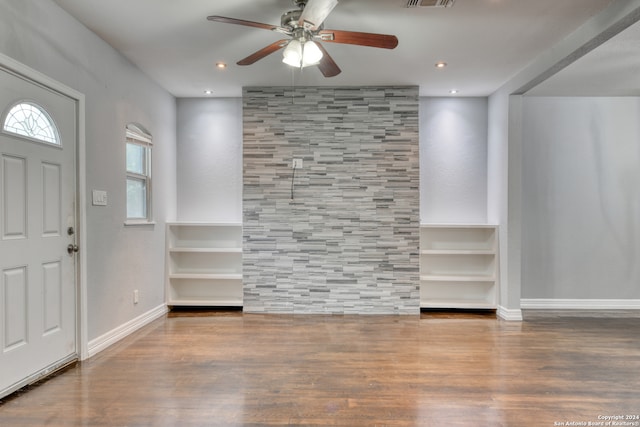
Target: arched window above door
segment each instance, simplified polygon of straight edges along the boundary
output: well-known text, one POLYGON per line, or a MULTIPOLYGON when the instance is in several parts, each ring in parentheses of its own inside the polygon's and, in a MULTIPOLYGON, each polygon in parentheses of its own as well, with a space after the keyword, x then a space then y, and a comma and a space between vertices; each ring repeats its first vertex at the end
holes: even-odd
POLYGON ((60 141, 59 134, 54 122, 51 117, 44 108, 32 102, 26 101, 22 101, 15 104, 9 109, 4 118, 3 129, 4 132, 16 135, 38 141, 56 145, 61 145, 60 141))

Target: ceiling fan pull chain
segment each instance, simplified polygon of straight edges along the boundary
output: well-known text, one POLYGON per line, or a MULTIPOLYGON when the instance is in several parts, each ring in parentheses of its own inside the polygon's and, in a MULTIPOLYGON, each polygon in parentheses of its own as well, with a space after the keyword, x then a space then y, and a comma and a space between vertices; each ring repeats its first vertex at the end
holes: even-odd
POLYGON ((291 67, 291 95, 292 105, 296 104, 295 103, 295 68, 291 67))

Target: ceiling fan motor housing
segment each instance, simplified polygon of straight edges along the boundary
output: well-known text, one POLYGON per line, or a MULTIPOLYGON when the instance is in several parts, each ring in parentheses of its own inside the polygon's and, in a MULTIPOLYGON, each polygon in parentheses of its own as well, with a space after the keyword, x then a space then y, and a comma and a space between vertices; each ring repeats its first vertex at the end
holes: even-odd
MULTIPOLYGON (((283 14, 281 18, 281 27, 287 28, 291 29, 292 32, 299 28, 303 28, 299 24, 300 17, 302 13, 302 10, 293 10, 283 14)), ((324 22, 313 32, 316 33, 320 31, 324 28, 324 22)), ((295 37, 293 38, 298 38, 301 36, 295 37)), ((310 39, 312 37, 306 37, 310 39)))
POLYGON ((281 18, 281 26, 283 27, 294 28, 298 27, 298 22, 300 17, 302 13, 301 9, 297 10, 294 10, 284 13, 281 18))

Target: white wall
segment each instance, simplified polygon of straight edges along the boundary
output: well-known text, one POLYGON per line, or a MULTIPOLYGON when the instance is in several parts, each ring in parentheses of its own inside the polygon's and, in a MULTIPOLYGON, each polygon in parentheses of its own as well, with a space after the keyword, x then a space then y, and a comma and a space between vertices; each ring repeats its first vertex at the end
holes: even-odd
POLYGON ((487 98, 420 98, 420 211, 421 223, 486 223, 487 219, 487 98))
POLYGON ((640 8, 640 0, 619 0, 610 4, 607 8, 587 22, 563 40, 548 49, 489 97, 488 184, 488 217, 491 222, 498 221, 500 226, 500 300, 498 313, 503 317, 514 319, 520 318, 522 242, 521 236, 522 202, 521 174, 523 161, 522 152, 522 94, 573 61, 596 47, 638 20, 640 8))
POLYGON ((523 112, 523 197, 522 298, 603 299, 631 299, 640 297, 640 190, 640 98, 549 98, 525 97, 523 112))
POLYGON ((216 98, 214 99, 179 99, 177 103, 177 121, 178 125, 177 140, 177 173, 178 197, 177 218, 182 221, 242 222, 242 98, 216 98))
POLYGON ((109 203, 106 207, 87 206, 87 229, 79 231, 86 233, 88 247, 82 248, 87 254, 88 339, 94 339, 164 303, 164 220, 175 218, 175 122, 176 116, 175 99, 141 72, 120 54, 49 0, 0 0, 0 52, 15 59, 86 95, 86 139, 87 201, 92 189, 107 190, 109 203), (127 122, 139 122, 152 133, 154 140, 153 164, 154 180, 154 196, 153 207, 156 226, 125 227, 125 169, 124 132, 127 122), (133 288, 140 291, 139 305, 133 304, 133 288))

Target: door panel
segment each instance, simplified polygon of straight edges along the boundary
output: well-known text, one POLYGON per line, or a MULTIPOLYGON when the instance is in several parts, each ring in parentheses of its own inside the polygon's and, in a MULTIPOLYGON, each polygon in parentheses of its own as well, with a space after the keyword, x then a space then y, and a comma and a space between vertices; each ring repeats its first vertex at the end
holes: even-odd
POLYGON ((75 235, 67 235, 67 227, 77 228, 75 223, 77 112, 76 100, 0 68, 0 232, 0 310, 0 397, 77 357, 77 323, 76 256, 67 254, 67 245, 76 244, 75 235), (4 123, 4 115, 10 107, 23 100, 38 105, 55 124, 61 144, 54 144, 2 131, 4 123))
POLYGON ((19 268, 8 269, 3 272, 3 281, 4 311, 5 337, 2 350, 6 353, 15 350, 27 344, 27 329, 28 323, 27 314, 27 290, 26 267, 17 267, 19 268))
POLYGON ((57 261, 56 262, 46 263, 43 266, 43 285, 44 307, 44 325, 43 330, 45 335, 59 331, 62 325, 61 319, 62 307, 62 291, 61 262, 57 261))
POLYGON ((3 237, 7 239, 26 238, 27 206, 26 188, 27 174, 26 159, 6 155, 2 155, 3 185, 3 220, 3 237))
POLYGON ((60 236, 62 223, 61 216, 61 210, 60 203, 62 198, 61 191, 61 176, 60 165, 44 163, 42 165, 42 177, 43 181, 42 185, 43 191, 42 215, 43 221, 43 236, 60 236))

